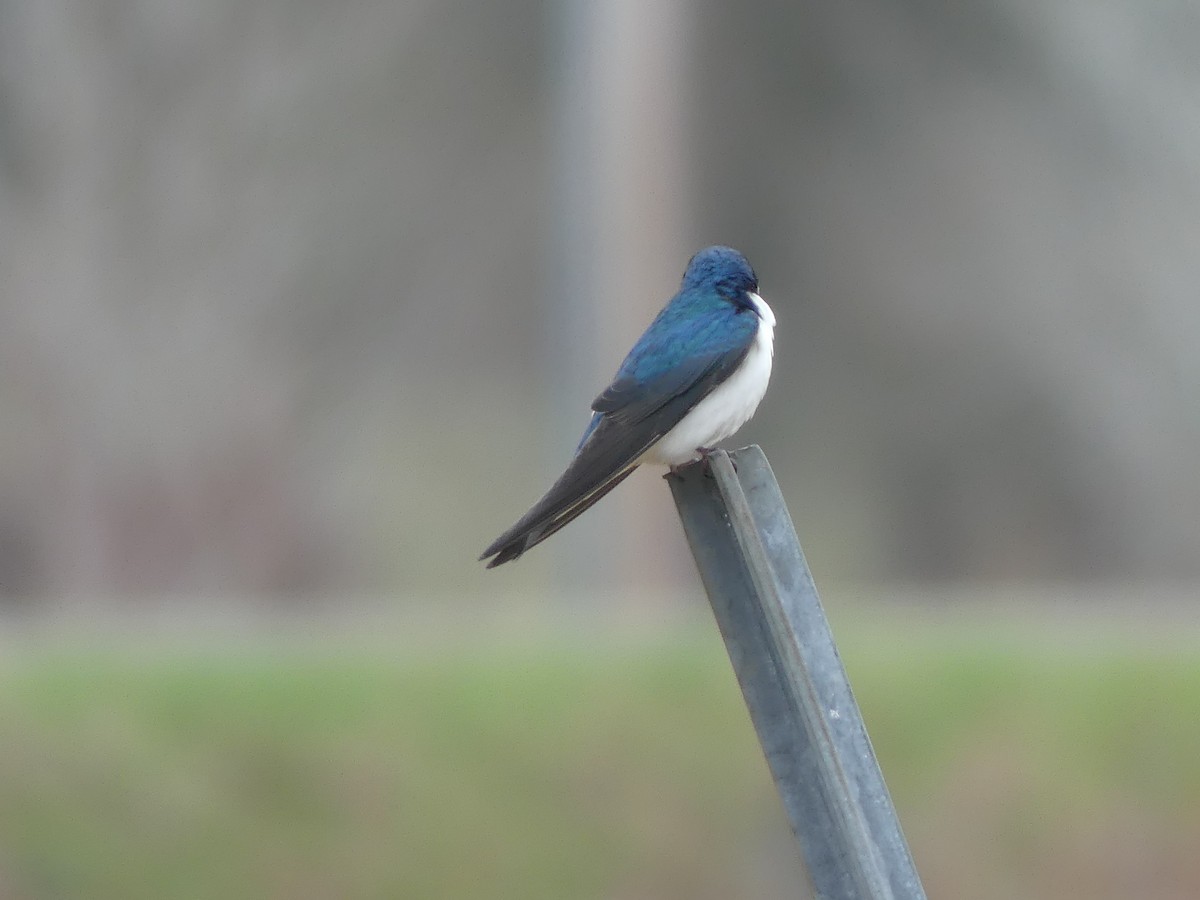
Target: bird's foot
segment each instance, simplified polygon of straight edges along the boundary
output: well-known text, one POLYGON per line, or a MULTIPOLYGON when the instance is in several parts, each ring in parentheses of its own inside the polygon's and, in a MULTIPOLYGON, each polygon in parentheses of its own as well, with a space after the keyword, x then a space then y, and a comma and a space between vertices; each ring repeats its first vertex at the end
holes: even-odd
POLYGON ((696 465, 702 465, 704 477, 713 478, 710 466, 707 464, 711 455, 717 452, 718 448, 702 446, 695 448, 696 457, 683 463, 669 465, 668 470, 663 476, 665 480, 674 477, 683 477, 686 468, 696 465))
POLYGON ((702 457, 699 459, 690 459, 685 462, 676 464, 669 464, 667 472, 663 474, 663 479, 680 478, 685 477, 685 470, 693 466, 700 464, 706 457, 702 457))
MULTIPOLYGON (((701 446, 696 448, 696 452, 701 462, 708 463, 710 456, 716 452, 720 448, 712 447, 705 447, 701 446)), ((711 478, 712 476, 710 465, 705 465, 705 475, 711 478)), ((737 472, 737 465, 735 460, 731 457, 729 457, 730 462, 735 472, 737 472)))

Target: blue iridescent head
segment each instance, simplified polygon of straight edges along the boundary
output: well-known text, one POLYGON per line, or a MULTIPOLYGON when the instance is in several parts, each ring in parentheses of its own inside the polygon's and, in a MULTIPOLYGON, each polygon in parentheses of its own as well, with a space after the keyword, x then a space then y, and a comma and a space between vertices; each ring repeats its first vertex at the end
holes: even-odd
POLYGON ((748 293, 757 292, 758 288, 757 276, 745 258, 737 251, 731 248, 717 245, 708 247, 695 254, 689 262, 682 281, 682 289, 686 290, 701 287, 714 287, 721 296, 732 301, 737 301, 748 293))

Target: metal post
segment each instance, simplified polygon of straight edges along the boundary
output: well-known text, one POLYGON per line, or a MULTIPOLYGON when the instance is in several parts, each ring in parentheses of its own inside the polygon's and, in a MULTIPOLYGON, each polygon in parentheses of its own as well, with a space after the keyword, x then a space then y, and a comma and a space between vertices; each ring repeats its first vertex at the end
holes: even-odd
POLYGON ((922 900, 926 897, 901 830, 778 484, 761 449, 754 446, 728 454, 722 451, 668 479, 687 536, 774 780, 799 843, 817 896, 827 900, 922 900))

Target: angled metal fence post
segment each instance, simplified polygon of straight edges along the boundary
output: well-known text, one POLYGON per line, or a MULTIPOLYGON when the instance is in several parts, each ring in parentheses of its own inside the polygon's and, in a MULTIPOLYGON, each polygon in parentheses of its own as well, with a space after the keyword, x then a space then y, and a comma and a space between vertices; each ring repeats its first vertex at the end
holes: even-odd
POLYGON ((801 849, 817 897, 829 900, 924 900, 925 895, 898 821, 777 482, 761 449, 754 445, 731 454, 720 451, 668 478, 684 528, 772 774, 801 849))

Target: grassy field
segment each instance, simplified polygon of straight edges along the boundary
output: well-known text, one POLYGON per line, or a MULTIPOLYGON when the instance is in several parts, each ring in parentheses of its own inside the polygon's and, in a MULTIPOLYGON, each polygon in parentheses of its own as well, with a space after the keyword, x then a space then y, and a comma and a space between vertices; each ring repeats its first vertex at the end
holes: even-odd
MULTIPOLYGON (((797 857, 715 629, 702 622, 631 635, 544 632, 528 640, 472 641, 442 647, 419 638, 334 639, 288 646, 225 648, 162 641, 151 648, 30 643, 0 659, 0 898, 680 898, 800 897, 797 857)), ((1025 621, 933 627, 919 618, 855 616, 836 624, 842 653, 931 898, 1193 898, 1200 889, 1200 638, 1176 634, 1130 640, 1120 627, 1082 635, 1067 622, 1034 629, 1025 621)))

